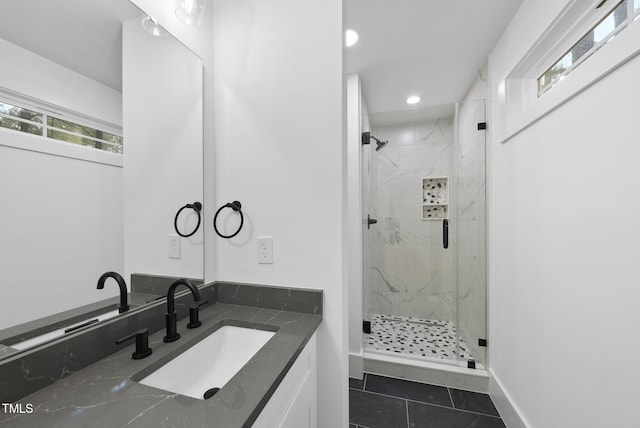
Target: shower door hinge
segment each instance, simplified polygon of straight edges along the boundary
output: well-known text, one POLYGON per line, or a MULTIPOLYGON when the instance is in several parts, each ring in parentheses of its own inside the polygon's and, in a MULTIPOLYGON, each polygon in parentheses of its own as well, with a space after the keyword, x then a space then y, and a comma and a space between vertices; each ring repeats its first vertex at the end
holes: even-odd
POLYGON ((371 334, 371 321, 367 321, 363 320, 363 332, 366 334, 371 334))
POLYGON ((479 338, 478 341, 478 345, 482 347, 486 347, 487 345, 487 340, 482 338, 479 338))
POLYGON ((485 122, 480 122, 478 123, 477 124, 477 130, 486 130, 487 128, 487 123, 485 122))
POLYGON ((476 362, 473 360, 468 360, 467 365, 469 369, 476 369, 476 362))

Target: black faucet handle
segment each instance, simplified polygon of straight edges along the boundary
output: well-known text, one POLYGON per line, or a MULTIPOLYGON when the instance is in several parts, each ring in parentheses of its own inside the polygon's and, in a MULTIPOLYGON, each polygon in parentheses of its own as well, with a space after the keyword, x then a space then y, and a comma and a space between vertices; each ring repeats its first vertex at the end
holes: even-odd
POLYGON ((129 340, 135 338, 136 342, 136 347, 135 352, 132 353, 132 359, 141 359, 151 355, 152 349, 148 345, 148 328, 143 328, 145 329, 140 329, 120 339, 116 340, 116 345, 120 345, 120 344, 129 340))
POLYGON ((190 306, 189 311, 189 323, 187 326, 188 329, 193 329, 201 326, 203 324, 199 320, 199 307, 209 302, 208 301, 198 300, 194 302, 194 304, 190 306))

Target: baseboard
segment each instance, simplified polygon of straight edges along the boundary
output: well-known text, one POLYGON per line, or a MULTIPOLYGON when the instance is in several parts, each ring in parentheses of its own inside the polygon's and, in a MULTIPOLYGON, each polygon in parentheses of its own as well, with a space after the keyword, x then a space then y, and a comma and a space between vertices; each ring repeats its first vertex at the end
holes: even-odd
POLYGON ((349 353, 349 377, 353 378, 362 379, 363 377, 364 366, 362 353, 359 354, 349 353))
POLYGON ((495 374, 491 369, 488 369, 489 375, 489 394, 501 417, 507 428, 530 428, 530 425, 522 415, 522 413, 514 403, 513 399, 495 374))

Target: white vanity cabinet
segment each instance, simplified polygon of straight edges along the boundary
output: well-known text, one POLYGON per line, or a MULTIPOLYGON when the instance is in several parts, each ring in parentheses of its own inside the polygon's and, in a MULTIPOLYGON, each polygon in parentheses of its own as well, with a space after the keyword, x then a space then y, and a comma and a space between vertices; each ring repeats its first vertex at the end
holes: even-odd
POLYGON ((316 355, 316 338, 315 333, 309 341, 252 426, 254 428, 317 428, 317 378, 316 355))

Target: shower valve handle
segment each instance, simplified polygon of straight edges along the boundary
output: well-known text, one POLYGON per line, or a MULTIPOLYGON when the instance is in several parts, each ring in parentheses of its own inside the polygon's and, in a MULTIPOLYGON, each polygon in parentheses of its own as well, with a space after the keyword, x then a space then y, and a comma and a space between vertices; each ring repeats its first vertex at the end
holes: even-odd
POLYGON ((367 229, 370 229, 370 225, 375 224, 377 223, 377 219, 371 218, 369 214, 367 217, 367 229))

